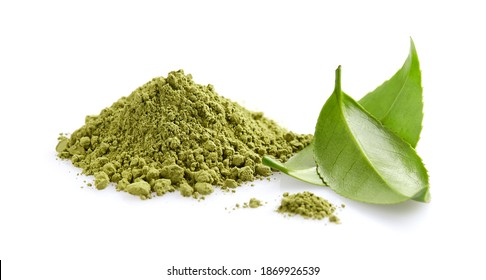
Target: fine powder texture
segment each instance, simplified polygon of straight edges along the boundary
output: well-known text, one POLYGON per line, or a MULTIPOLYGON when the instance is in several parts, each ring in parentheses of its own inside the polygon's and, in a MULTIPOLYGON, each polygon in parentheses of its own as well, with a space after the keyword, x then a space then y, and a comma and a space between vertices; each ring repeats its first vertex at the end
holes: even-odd
POLYGON ((330 222, 339 223, 339 219, 333 214, 337 208, 326 200, 309 192, 305 191, 305 192, 293 194, 291 195, 287 192, 284 193, 281 202, 281 204, 277 210, 278 212, 293 215, 297 214, 303 216, 304 218, 317 219, 323 219, 328 217, 330 222))
POLYGON ((105 189, 111 182, 115 183, 117 190, 127 192, 145 199, 155 194, 160 196, 170 192, 178 191, 181 195, 196 197, 212 193, 215 185, 225 189, 234 188, 245 182, 270 175, 273 171, 261 163, 261 156, 270 155, 283 161, 310 143, 312 136, 295 134, 280 127, 261 113, 249 111, 236 103, 218 95, 211 84, 206 86, 194 83, 191 75, 187 75, 181 70, 169 73, 167 78, 161 77, 155 78, 137 89, 127 97, 122 97, 110 107, 103 109, 98 115, 86 117, 85 125, 73 132, 69 138, 61 134, 56 150, 60 158, 69 159, 87 175, 94 175, 96 189, 105 189))

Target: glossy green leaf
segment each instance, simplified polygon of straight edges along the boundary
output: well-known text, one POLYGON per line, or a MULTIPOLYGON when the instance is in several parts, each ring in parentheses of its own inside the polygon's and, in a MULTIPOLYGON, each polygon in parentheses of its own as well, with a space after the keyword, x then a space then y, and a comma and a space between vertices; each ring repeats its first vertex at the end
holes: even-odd
POLYGON ((296 154, 284 163, 272 158, 273 157, 264 156, 262 162, 266 165, 282 172, 295 178, 312 184, 326 186, 322 180, 319 176, 316 170, 316 164, 315 164, 313 147, 312 143, 296 154))
POLYGON ((359 102, 364 108, 390 130, 394 132, 413 147, 415 147, 419 139, 422 127, 423 113, 423 102, 422 95, 421 74, 418 56, 413 40, 410 38, 410 50, 409 55, 400 70, 390 79, 362 98, 359 102))
POLYGON ((322 109, 316 127, 314 138, 314 155, 318 168, 318 173, 322 178, 335 192, 348 198, 369 203, 384 204, 398 203, 416 197, 424 196, 428 189, 428 175, 422 161, 410 144, 386 128, 359 104, 341 90, 340 67, 336 71, 336 79, 335 90, 322 109))
MULTIPOLYGON (((385 127, 394 132, 408 142, 411 146, 415 147, 418 141, 422 126, 423 108, 421 78, 421 74, 418 56, 413 40, 411 38, 409 55, 400 70, 373 91, 364 96, 359 102, 368 112, 381 122, 385 127)), ((271 167, 281 171, 300 180, 318 185, 325 185, 318 175, 313 154, 313 142, 307 147, 295 155, 285 163, 280 162, 270 157, 264 157, 263 162, 271 167)), ((430 193, 426 192, 421 195, 414 198, 419 201, 427 201, 430 193)))

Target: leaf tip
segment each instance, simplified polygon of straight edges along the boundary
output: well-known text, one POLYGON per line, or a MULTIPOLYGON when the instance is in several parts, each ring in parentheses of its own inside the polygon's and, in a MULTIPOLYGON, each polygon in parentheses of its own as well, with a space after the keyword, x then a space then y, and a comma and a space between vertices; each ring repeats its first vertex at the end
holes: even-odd
POLYGON ((342 90, 341 87, 341 65, 339 65, 337 69, 335 71, 335 86, 334 91, 337 95, 339 99, 340 98, 342 90))
POLYGON ((416 60, 417 60, 418 63, 418 56, 414 41, 413 40, 411 36, 410 38, 410 56, 416 60))
POLYGON ((409 39, 410 37, 410 43, 411 47, 414 47, 415 46, 414 43, 413 39, 410 35, 409 39))
POLYGON ((431 201, 431 195, 428 189, 427 190, 424 195, 423 200, 423 202, 428 203, 431 201))
POLYGON ((338 86, 340 91, 341 89, 341 65, 339 65, 337 69, 335 71, 335 83, 336 89, 338 86))
POLYGON ((410 199, 420 202, 429 203, 431 200, 431 195, 428 187, 427 187, 424 189, 415 196, 410 199))

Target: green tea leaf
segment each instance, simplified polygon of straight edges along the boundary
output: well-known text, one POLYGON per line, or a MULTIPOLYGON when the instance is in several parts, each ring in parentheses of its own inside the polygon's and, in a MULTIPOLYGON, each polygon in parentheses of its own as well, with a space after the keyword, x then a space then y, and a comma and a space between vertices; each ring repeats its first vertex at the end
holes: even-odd
POLYGON ((312 184, 326 186, 322 180, 319 176, 316 170, 317 167, 315 163, 314 156, 313 146, 314 145, 310 144, 302 150, 289 159, 287 162, 283 163, 273 158, 268 156, 264 156, 262 160, 263 164, 278 170, 297 179, 307 182, 312 184))
POLYGON ((314 137, 314 152, 318 173, 329 186, 340 195, 356 200, 370 203, 383 204, 398 203, 416 197, 424 196, 428 188, 428 175, 421 159, 410 145, 385 127, 359 104, 341 90, 340 67, 336 71, 336 80, 335 89, 332 95, 325 104, 319 116, 314 137))
MULTIPOLYGON (((412 147, 416 146, 421 132, 423 115, 422 87, 421 82, 421 74, 418 56, 413 40, 410 38, 410 49, 409 54, 401 69, 388 80, 371 92, 362 98, 359 102, 368 112, 381 122, 387 128, 395 133, 409 143, 412 147)), ((312 142, 309 146, 292 157, 285 164, 266 155, 262 161, 269 166, 300 180, 318 185, 325 185, 324 182, 318 180, 318 176, 315 162, 312 152, 314 143, 312 142)), ((414 198, 420 201, 426 201, 429 194, 427 192, 421 197, 414 198)))
POLYGON ((390 130, 394 132, 413 147, 415 147, 419 139, 422 127, 423 113, 422 87, 421 82, 421 74, 418 56, 413 40, 410 38, 410 51, 408 57, 399 71, 390 79, 362 98, 359 102, 364 108, 390 130))

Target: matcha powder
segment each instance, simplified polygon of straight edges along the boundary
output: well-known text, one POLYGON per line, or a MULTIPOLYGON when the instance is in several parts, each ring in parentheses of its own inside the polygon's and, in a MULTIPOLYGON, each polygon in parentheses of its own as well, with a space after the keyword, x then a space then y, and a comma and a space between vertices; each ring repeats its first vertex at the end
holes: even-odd
POLYGON ((74 165, 81 168, 84 174, 94 175, 96 189, 105 189, 111 182, 115 183, 117 190, 127 192, 145 199, 155 194, 160 196, 170 192, 178 191, 181 195, 196 197, 212 193, 215 185, 224 188, 234 188, 242 183, 271 174, 271 169, 261 163, 261 156, 268 155, 284 161, 311 142, 311 135, 299 135, 281 128, 274 122, 264 117, 262 113, 251 112, 236 103, 218 95, 212 85, 205 86, 194 83, 191 75, 186 75, 180 70, 169 73, 167 78, 158 77, 140 87, 127 97, 122 97, 110 107, 103 109, 97 116, 87 116, 84 125, 72 133, 70 137, 60 136, 56 150, 60 158, 71 160, 74 165))
POLYGON ((316 219, 320 220, 327 217, 330 222, 336 223, 340 223, 339 218, 333 214, 337 208, 326 200, 309 192, 305 191, 305 192, 293 194, 291 195, 287 192, 284 193, 281 202, 281 204, 277 210, 277 211, 281 213, 285 213, 289 215, 300 215, 305 218, 316 219))

